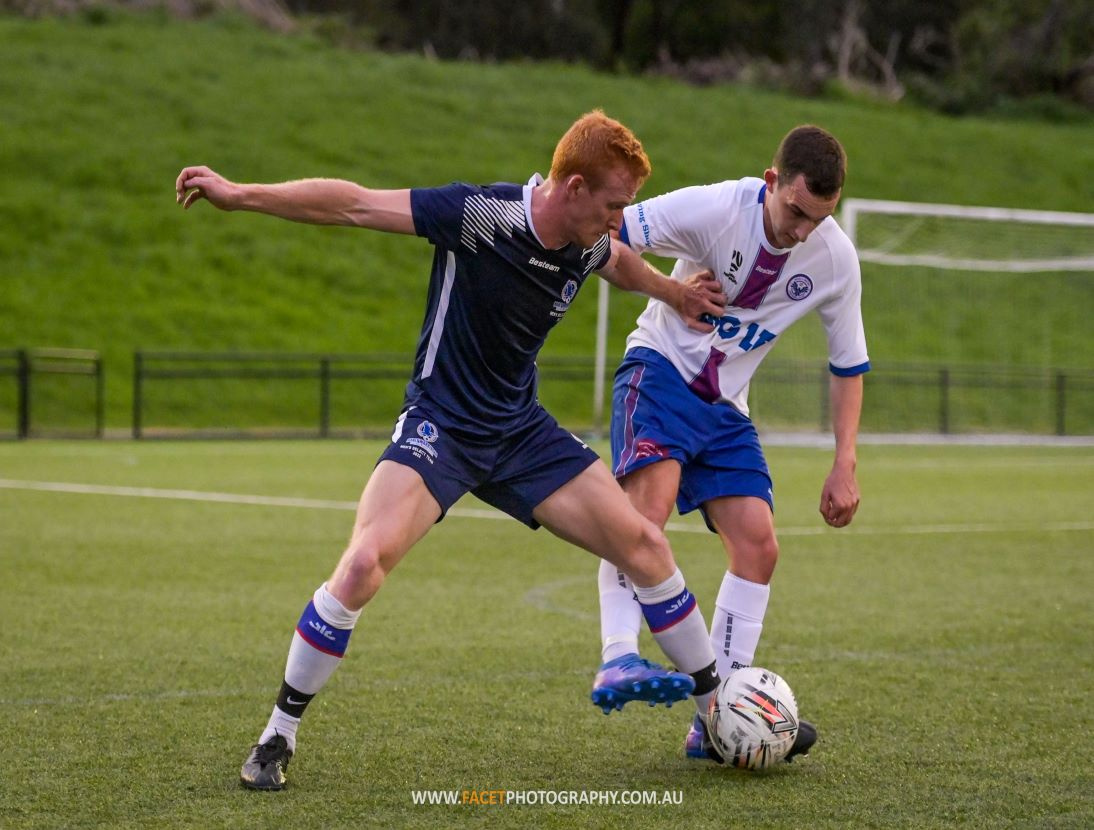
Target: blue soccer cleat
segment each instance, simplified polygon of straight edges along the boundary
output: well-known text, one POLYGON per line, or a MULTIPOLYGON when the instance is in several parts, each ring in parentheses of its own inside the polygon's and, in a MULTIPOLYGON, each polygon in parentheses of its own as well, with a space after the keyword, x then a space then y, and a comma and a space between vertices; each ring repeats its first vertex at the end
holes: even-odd
POLYGON ((719 764, 723 764, 724 760, 708 737, 706 725, 700 716, 696 714, 686 736, 684 747, 686 757, 696 760, 711 760, 719 764))
POLYGON ((686 758, 705 760, 710 757, 705 746, 706 740, 706 726, 698 714, 696 714, 686 736, 684 746, 686 758))
POLYGON ((596 676, 591 696, 592 702, 603 710, 606 715, 614 709, 621 710, 626 703, 633 701, 646 701, 650 707, 663 702, 668 708, 674 703, 685 699, 694 691, 695 683, 691 676, 680 672, 670 671, 659 665, 646 660, 633 653, 612 660, 602 665, 596 676))

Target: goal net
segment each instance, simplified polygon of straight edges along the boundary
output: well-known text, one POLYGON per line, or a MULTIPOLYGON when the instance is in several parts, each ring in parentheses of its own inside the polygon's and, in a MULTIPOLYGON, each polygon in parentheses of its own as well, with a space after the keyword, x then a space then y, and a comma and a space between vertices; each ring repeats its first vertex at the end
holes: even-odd
POLYGON ((918 266, 940 269, 1020 273, 1074 271, 1094 271, 1094 214, 1026 210, 857 199, 848 199, 843 204, 840 223, 857 248, 861 261, 893 266, 918 266))
POLYGON ((1038 432, 1062 434, 1094 433, 1094 330, 1089 321, 1094 302, 1094 214, 847 199, 838 220, 856 246, 863 269, 863 315, 875 371, 867 381, 874 383, 863 426, 878 418, 877 429, 934 429, 944 432, 1038 432))

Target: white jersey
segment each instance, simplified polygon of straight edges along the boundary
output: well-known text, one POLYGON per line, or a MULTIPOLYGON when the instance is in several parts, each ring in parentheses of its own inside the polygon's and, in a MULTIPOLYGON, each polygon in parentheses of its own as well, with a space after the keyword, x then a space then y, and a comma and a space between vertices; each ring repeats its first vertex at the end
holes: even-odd
POLYGON ((662 301, 650 300, 627 341, 627 348, 648 347, 667 357, 697 394, 708 401, 726 401, 747 416, 749 381, 779 335, 814 307, 819 313, 827 336, 830 370, 837 375, 852 376, 869 370, 860 304, 861 282, 858 258, 851 242, 831 216, 824 219, 804 242, 788 249, 776 249, 768 243, 763 227, 763 201, 767 186, 760 178, 744 179, 682 189, 626 207, 620 237, 636 251, 678 258, 671 277, 679 281, 708 268, 719 280, 729 302, 713 333, 703 334, 690 329, 676 311, 662 301))

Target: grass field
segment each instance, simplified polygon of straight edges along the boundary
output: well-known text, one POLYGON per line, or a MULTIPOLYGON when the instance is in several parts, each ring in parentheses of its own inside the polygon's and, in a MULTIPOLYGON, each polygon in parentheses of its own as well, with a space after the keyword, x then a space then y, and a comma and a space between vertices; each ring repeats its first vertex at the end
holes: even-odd
MULTIPOLYGON (((689 827, 773 828, 1090 827, 1094 822, 1094 776, 1090 771, 1094 558, 1094 448, 861 447, 863 506, 851 530, 824 529, 815 507, 829 452, 775 447, 768 453, 775 475, 782 553, 758 662, 783 673, 794 687, 804 716, 818 723, 822 741, 809 759, 758 777, 685 761, 680 749, 690 710, 631 708, 606 718, 586 699, 598 655, 594 560, 548 535, 462 508, 436 528, 393 574, 359 624, 347 660, 307 714, 288 792, 266 795, 239 790, 238 767, 272 707, 291 630, 310 593, 332 568, 350 526, 352 505, 379 449, 368 442, 0 443, 0 703, 9 717, 0 754, 0 826, 8 830, 95 827, 689 827), (683 803, 660 806, 419 806, 412 791, 480 789, 680 792, 683 803), (213 493, 314 501, 254 503, 213 493)), ((674 520, 670 536, 691 585, 709 609, 722 565, 711 540, 690 518, 674 520)))

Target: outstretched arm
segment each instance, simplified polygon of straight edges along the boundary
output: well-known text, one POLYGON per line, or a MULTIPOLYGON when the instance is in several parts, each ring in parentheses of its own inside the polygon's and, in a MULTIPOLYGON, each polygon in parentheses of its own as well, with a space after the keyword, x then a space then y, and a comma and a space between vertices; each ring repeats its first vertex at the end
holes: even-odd
POLYGON ((206 199, 217 208, 228 211, 245 210, 263 213, 294 221, 315 224, 356 226, 397 233, 415 234, 409 190, 371 190, 349 181, 333 179, 307 179, 274 184, 241 184, 229 181, 208 167, 193 166, 182 169, 176 181, 176 201, 186 209, 199 199, 206 199))
POLYGON ((830 400, 832 421, 835 438, 835 457, 832 469, 823 485, 819 509, 826 522, 832 527, 844 527, 852 521, 860 501, 860 493, 855 474, 857 461, 856 446, 863 396, 863 375, 847 377, 832 375, 830 379, 830 400))
POLYGON ((598 272, 608 282, 624 290, 641 293, 664 302, 676 310, 691 328, 704 333, 712 331, 713 325, 699 320, 704 314, 719 318, 724 312, 725 296, 718 282, 709 271, 699 273, 682 282, 669 278, 644 260, 625 244, 613 238, 611 242, 612 250, 609 260, 598 272))

